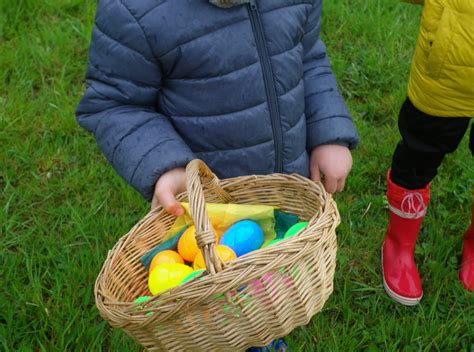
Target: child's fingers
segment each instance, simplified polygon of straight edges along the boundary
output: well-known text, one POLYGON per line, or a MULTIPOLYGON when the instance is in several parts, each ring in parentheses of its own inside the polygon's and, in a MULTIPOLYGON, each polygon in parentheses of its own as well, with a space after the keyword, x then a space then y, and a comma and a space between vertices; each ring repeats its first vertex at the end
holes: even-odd
POLYGON ((323 183, 325 188, 328 193, 334 193, 337 191, 338 181, 337 179, 333 177, 329 177, 325 176, 323 183))
POLYGON ((342 192, 344 190, 345 184, 345 178, 342 178, 338 180, 337 185, 337 192, 342 192))
POLYGON ((171 214, 176 216, 180 216, 184 214, 184 210, 176 199, 174 194, 169 190, 165 190, 158 192, 157 197, 159 204, 161 204, 165 210, 171 214))
POLYGON ((184 215, 184 210, 180 204, 176 199, 176 195, 184 191, 186 187, 186 176, 184 168, 177 168, 163 174, 155 185, 154 196, 152 200, 152 209, 159 205, 160 205, 168 212, 173 215, 178 216, 184 215))
POLYGON ((321 181, 321 177, 319 168, 317 167, 312 167, 310 171, 310 176, 312 181, 315 182, 319 182, 321 181))
POLYGON ((184 210, 178 202, 175 203, 175 204, 168 208, 166 208, 167 211, 172 214, 176 216, 180 216, 184 215, 184 210))

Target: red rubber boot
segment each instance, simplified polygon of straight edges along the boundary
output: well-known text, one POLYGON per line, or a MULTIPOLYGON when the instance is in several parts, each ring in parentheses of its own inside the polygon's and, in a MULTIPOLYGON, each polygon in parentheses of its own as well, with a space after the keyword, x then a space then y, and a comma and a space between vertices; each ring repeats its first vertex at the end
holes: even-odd
POLYGON ((470 226, 464 235, 463 248, 461 267, 459 274, 459 277, 464 287, 469 291, 474 291, 474 192, 473 194, 472 219, 470 226))
POLYGON ((397 302, 409 306, 418 304, 423 295, 421 283, 414 259, 414 251, 420 227, 425 215, 430 196, 429 185, 422 189, 414 190, 409 190, 401 187, 393 183, 390 178, 390 169, 387 174, 387 198, 389 205, 389 223, 387 227, 385 240, 382 249, 382 266, 384 287, 388 295, 397 302))

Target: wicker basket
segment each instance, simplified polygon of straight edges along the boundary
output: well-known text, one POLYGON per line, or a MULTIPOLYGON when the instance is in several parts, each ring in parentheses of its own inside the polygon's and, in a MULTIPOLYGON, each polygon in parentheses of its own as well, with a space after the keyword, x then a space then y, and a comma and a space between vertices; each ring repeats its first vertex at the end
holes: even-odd
POLYGON ((264 346, 276 338, 287 335, 296 327, 307 324, 314 315, 320 311, 333 290, 333 279, 336 263, 336 228, 339 223, 339 216, 335 202, 322 186, 300 176, 275 174, 266 176, 248 176, 219 181, 201 160, 195 160, 187 166, 187 193, 177 197, 181 201, 189 201, 191 213, 196 226, 198 244, 203 252, 209 273, 187 283, 160 294, 143 304, 131 303, 137 297, 149 294, 147 283, 147 272, 140 262, 140 257, 145 253, 162 242, 163 237, 175 220, 160 207, 152 211, 115 245, 110 252, 96 281, 95 290, 96 303, 102 317, 114 327, 123 329, 126 333, 150 351, 240 351, 252 346, 264 346), (309 221, 309 225, 301 232, 274 245, 246 254, 229 263, 223 264, 215 253, 214 240, 205 208, 205 201, 216 203, 259 204, 277 206, 282 210, 298 215, 302 220, 309 221))

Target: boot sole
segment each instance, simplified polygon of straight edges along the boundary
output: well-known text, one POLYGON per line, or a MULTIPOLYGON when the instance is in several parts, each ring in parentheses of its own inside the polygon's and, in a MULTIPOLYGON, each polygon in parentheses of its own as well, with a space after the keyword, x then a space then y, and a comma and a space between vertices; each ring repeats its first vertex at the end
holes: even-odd
POLYGON ((423 292, 419 297, 413 298, 402 296, 393 291, 388 285, 385 279, 384 273, 383 262, 383 248, 382 246, 381 253, 381 260, 382 272, 384 289, 389 297, 396 302, 406 306, 414 306, 418 304, 421 300, 423 296, 423 292))

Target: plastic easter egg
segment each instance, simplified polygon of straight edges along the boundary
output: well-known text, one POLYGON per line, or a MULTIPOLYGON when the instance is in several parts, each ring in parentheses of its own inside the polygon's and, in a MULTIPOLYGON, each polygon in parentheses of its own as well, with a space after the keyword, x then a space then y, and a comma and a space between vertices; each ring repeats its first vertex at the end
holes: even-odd
POLYGON ((268 298, 264 298, 268 293, 269 294, 274 297, 278 296, 280 291, 284 291, 291 288, 294 284, 293 280, 287 274, 279 272, 271 272, 264 275, 262 279, 253 281, 250 285, 251 288, 250 293, 256 296, 263 295, 262 297, 266 302, 268 298))
POLYGON ((273 240, 272 240, 265 245, 263 246, 266 247, 271 246, 281 241, 282 239, 283 238, 278 238, 273 240))
MULTIPOLYGON (((146 302, 152 298, 149 296, 143 296, 134 300, 133 303, 142 303, 146 302)), ((153 312, 149 312, 144 315, 147 316, 154 314, 153 313, 153 312)), ((138 310, 140 310, 144 308, 146 309, 147 307, 145 304, 144 306, 139 308, 138 310)))
MULTIPOLYGON (((223 262, 227 262, 236 259, 236 255, 233 250, 229 247, 224 245, 217 245, 216 247, 217 253, 219 257, 223 262)), ((205 269, 206 269, 204 259, 201 251, 196 256, 193 266, 194 270, 205 269)))
POLYGON ((272 272, 271 272, 264 275, 261 280, 256 280, 251 283, 252 293, 252 294, 257 295, 259 295, 265 292, 265 287, 264 285, 269 283, 271 282, 271 278, 273 274, 272 272))
MULTIPOLYGON (((183 233, 179 240, 178 245, 178 251, 181 256, 188 262, 193 262, 195 258, 199 251, 199 250, 195 236, 195 227, 196 226, 192 225, 183 233)), ((213 227, 214 233, 216 233, 215 229, 213 227)), ((216 237, 216 243, 219 241, 216 237)))
POLYGON ((238 257, 255 250, 259 249, 262 245, 264 241, 264 235, 262 229, 256 222, 249 220, 244 220, 236 223, 229 228, 224 234, 219 243, 230 247, 238 257))
POLYGON ((141 296, 143 297, 139 297, 132 302, 134 303, 143 303, 147 301, 152 297, 149 296, 141 296))
POLYGON ((178 252, 171 250, 165 250, 156 254, 153 258, 151 262, 149 270, 151 271, 157 265, 165 263, 177 263, 184 264, 184 260, 183 259, 179 254, 178 252))
POLYGON ((190 281, 201 274, 202 273, 206 271, 203 269, 199 269, 186 276, 180 283, 181 284, 183 284, 189 281, 190 281))
POLYGON ((155 295, 179 285, 180 283, 185 277, 193 272, 192 268, 188 266, 183 264, 173 263, 164 263, 156 266, 150 273, 148 281, 149 288, 152 294, 155 295))
POLYGON ((308 225, 308 222, 299 222, 292 226, 288 229, 284 236, 284 238, 288 238, 295 235, 308 225))

